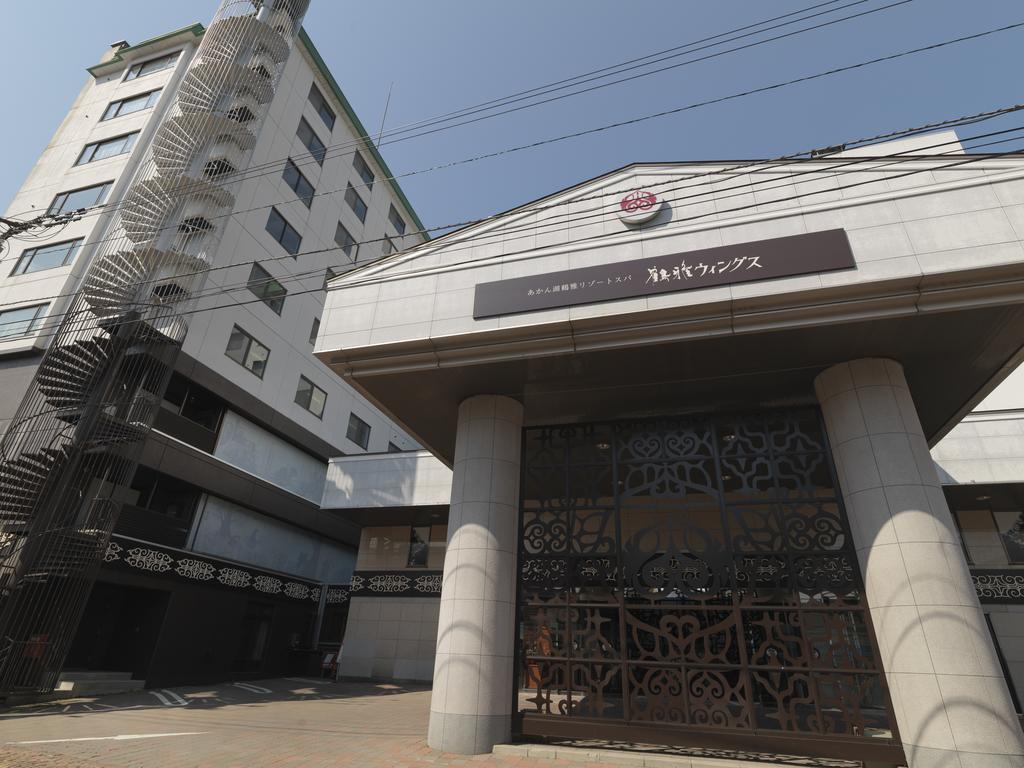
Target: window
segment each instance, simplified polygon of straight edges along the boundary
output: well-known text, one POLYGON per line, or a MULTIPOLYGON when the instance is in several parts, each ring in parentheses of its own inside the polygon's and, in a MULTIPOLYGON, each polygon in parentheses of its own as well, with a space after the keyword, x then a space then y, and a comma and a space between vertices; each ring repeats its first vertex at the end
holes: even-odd
POLYGON ((87 144, 80 154, 74 165, 81 165, 128 153, 133 147, 138 136, 138 131, 125 135, 87 144))
POLYGON ((228 357, 243 366, 262 379, 264 374, 269 353, 269 349, 260 343, 235 324, 232 330, 225 353, 228 357))
POLYGON ((65 212, 88 208, 103 203, 112 185, 112 181, 67 192, 58 193, 48 210, 47 214, 59 214, 65 212))
POLYGON ((248 289, 276 313, 280 315, 284 305, 287 290, 276 280, 258 263, 253 263, 248 282, 248 289))
POLYGON ((276 208, 272 208, 270 212, 266 226, 266 231, 272 235, 282 246, 286 251, 296 257, 301 245, 301 237, 297 231, 283 218, 276 208))
POLYGON ((335 237, 335 241, 340 247, 342 251, 354 261, 358 250, 358 244, 354 238, 343 225, 339 222, 336 229, 335 237))
POLYGON ((318 164, 322 165, 326 151, 326 147, 316 134, 308 123, 304 118, 300 118, 297 134, 302 142, 310 152, 318 164))
POLYGON ((346 435, 349 440, 358 445, 365 450, 368 446, 370 433, 371 430, 370 425, 363 420, 354 413, 350 413, 350 416, 346 435))
POLYGON ((311 329, 309 337, 309 345, 315 345, 315 344, 320 326, 320 318, 314 318, 311 329))
POLYGON ((133 65, 129 68, 125 76, 124 80, 129 81, 165 70, 174 66, 180 54, 180 50, 176 52, 133 65))
POLYGON ((0 339, 7 339, 27 335, 38 329, 44 319, 49 303, 36 305, 0 312, 0 339))
POLYGON ((216 432, 219 428, 225 407, 223 401, 212 393, 178 373, 174 372, 164 393, 161 404, 163 408, 211 431, 216 432))
POLYGON ((319 418, 322 418, 327 397, 326 392, 315 385, 305 377, 300 375, 299 384, 295 396, 294 402, 298 404, 319 418))
POLYGON ((100 120, 104 121, 152 108, 157 103, 162 89, 157 89, 152 91, 129 97, 111 102, 104 112, 100 120))
POLYGON ((368 189, 372 189, 375 178, 374 174, 360 153, 357 151, 354 153, 353 164, 358 174, 366 185, 368 189))
POLYGON ((11 273, 11 276, 25 274, 65 266, 73 261, 83 241, 80 237, 75 240, 60 242, 23 251, 11 273))
POLYGON ((342 273, 329 267, 325 271, 324 281, 323 285, 323 289, 326 290, 328 282, 336 277, 342 273))
POLYGON ((396 453, 403 452, 403 449, 393 443, 394 442, 389 441, 387 451, 389 453, 396 453))
POLYGON ((323 95, 314 83, 311 87, 309 94, 309 100, 330 131, 333 130, 336 118, 335 114, 323 95))
POLYGON ((406 224, 405 222, 393 204, 391 204, 389 210, 388 219, 398 233, 404 235, 406 230, 406 224))
POLYGON ((430 533, 430 526, 412 526, 409 545, 409 551, 406 566, 412 568, 423 568, 427 567, 429 551, 430 533))
POLYGON ((313 186, 299 170, 293 161, 289 158, 286 163, 283 173, 283 178, 307 207, 311 207, 312 201, 315 191, 313 186))
POLYGON ((397 249, 394 243, 390 237, 384 235, 382 246, 382 251, 384 256, 387 256, 395 252, 397 249))
POLYGON ((367 206, 351 184, 349 182, 344 196, 345 202, 349 205, 360 221, 365 223, 365 219, 367 214, 367 206))

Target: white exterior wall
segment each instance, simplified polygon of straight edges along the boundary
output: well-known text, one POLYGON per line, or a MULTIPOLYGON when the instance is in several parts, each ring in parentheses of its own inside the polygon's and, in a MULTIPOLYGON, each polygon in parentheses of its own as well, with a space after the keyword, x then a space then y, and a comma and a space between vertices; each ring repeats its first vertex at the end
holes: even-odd
MULTIPOLYGON (((98 78, 89 77, 55 134, 6 210, 5 217, 27 219, 46 212, 57 194, 106 182, 114 182, 105 203, 120 201, 133 173, 139 164, 159 118, 172 102, 174 89, 187 67, 198 41, 192 34, 183 32, 137 54, 115 73, 98 78), (140 130, 133 152, 77 166, 73 165, 86 144, 140 130), (100 122, 107 104, 120 99, 158 89, 163 88, 159 101, 153 108, 100 122), (183 51, 173 68, 127 82, 122 81, 129 64, 171 53, 176 50, 183 51)), ((48 315, 53 318, 32 335, 0 342, 0 354, 26 350, 34 346, 45 347, 70 302, 68 294, 74 291, 87 269, 94 250, 92 242, 106 236, 107 216, 93 213, 52 232, 45 240, 10 239, 0 255, 4 259, 0 271, 0 311, 50 301, 48 315), (44 245, 78 238, 86 239, 73 263, 63 267, 17 276, 10 276, 22 251, 44 245)))
MULTIPOLYGON (((313 357, 309 338, 313 320, 322 316, 324 295, 321 289, 326 268, 346 269, 350 261, 333 243, 339 219, 358 241, 395 233, 386 218, 392 202, 402 214, 411 233, 417 225, 369 152, 361 152, 377 177, 371 193, 363 189, 349 153, 328 157, 321 170, 295 135, 301 113, 331 151, 331 145, 349 145, 358 133, 302 43, 294 47, 250 161, 253 166, 272 165, 242 183, 208 278, 207 290, 220 286, 233 289, 207 299, 190 319, 183 351, 344 453, 361 453, 364 449, 345 438, 351 411, 371 425, 369 452, 386 451, 390 441, 404 450, 416 447, 414 441, 313 357), (236 323, 272 351, 262 380, 224 355, 229 336, 236 323), (244 287, 254 260, 286 286, 289 293, 280 317, 244 287), (302 251, 332 249, 294 259, 264 231, 271 204, 303 235, 302 251), (286 157, 292 157, 318 192, 340 191, 315 197, 310 211, 280 177, 286 157), (320 419, 293 402, 301 374, 328 393, 324 416, 320 419), (307 99, 313 79, 338 116, 331 133, 307 99), (350 180, 370 207, 366 225, 361 224, 343 200, 345 186, 350 180)), ((45 212, 57 193, 112 180, 114 185, 105 202, 116 204, 145 154, 148 139, 169 104, 199 40, 190 30, 129 50, 116 70, 97 78, 90 77, 5 215, 20 216, 45 212), (138 130, 143 131, 131 153, 77 167, 73 165, 85 144, 138 130), (100 123, 104 109, 111 101, 163 87, 157 107, 100 123), (179 49, 185 51, 172 69, 123 83, 128 66, 179 49)), ((0 276, 0 310, 35 304, 74 291, 86 271, 94 249, 89 242, 105 237, 105 217, 91 214, 42 241, 12 240, 3 255, 8 275, 23 250, 47 243, 85 237, 86 243, 70 266, 14 277, 0 276)), ((0 342, 0 355, 44 345, 70 298, 55 300, 49 310, 54 319, 34 335, 0 342)), ((275 483, 274 473, 260 474, 269 463, 239 463, 236 454, 230 461, 275 483)), ((304 494, 318 501, 323 484, 303 484, 304 494)), ((380 255, 380 243, 362 247, 361 259, 380 255)), ((393 240, 401 247, 423 239, 412 234, 393 240)))
MULTIPOLYGON (((1024 261, 1024 169, 1019 160, 995 159, 947 169, 938 168, 955 160, 869 161, 845 170, 833 158, 791 165, 758 165, 758 171, 709 182, 698 177, 716 169, 711 165, 638 166, 543 200, 544 212, 507 213, 495 222, 470 228, 336 282, 330 293, 317 350, 326 353, 398 342, 423 343, 427 338, 454 349, 460 335, 486 332, 542 329, 550 338, 547 353, 588 350, 587 328, 635 312, 692 308, 695 315, 723 306, 734 314, 726 325, 707 322, 694 335, 769 329, 776 319, 758 310, 773 297, 818 293, 819 301, 877 281, 903 279, 913 283, 948 272, 1024 261), (477 283, 839 228, 847 231, 858 269, 633 298, 477 320, 472 318, 474 287, 477 283), (661 226, 630 230, 614 212, 613 202, 629 190, 649 187, 668 197, 709 193, 693 202, 679 202, 659 214, 661 226), (578 203, 571 199, 603 194, 606 198, 578 203), (751 189, 742 185, 774 178, 751 189), (598 244, 585 240, 600 235, 598 244)), ((873 146, 872 153, 887 154, 956 139, 948 131, 913 141, 873 146)), ((955 151, 959 146, 953 142, 940 151, 955 151)), ((609 346, 603 336, 592 343, 609 346)))
POLYGON ((214 496, 205 496, 198 509, 191 537, 191 548, 198 552, 242 562, 318 581, 333 583, 348 583, 354 567, 356 554, 352 549, 332 544, 300 529, 214 496))
MULTIPOLYGON (((331 145, 349 145, 357 134, 329 88, 315 72, 301 43, 291 54, 252 156, 251 165, 275 164, 266 173, 242 182, 215 259, 218 269, 209 273, 207 289, 230 285, 232 307, 193 315, 184 345, 184 351, 344 453, 362 453, 363 449, 345 438, 351 411, 371 425, 369 452, 384 452, 391 441, 404 450, 416 447, 414 441, 312 355, 309 337, 314 318, 323 317, 323 281, 327 267, 340 271, 351 265, 333 240, 339 219, 357 241, 382 237, 390 203, 401 211, 411 233, 417 226, 384 179, 386 175, 366 150, 362 154, 377 176, 371 197, 353 167, 351 154, 332 154, 331 145), (271 350, 262 380, 224 355, 228 340, 235 323, 271 350), (254 260, 285 286, 288 292, 280 317, 244 287, 254 260), (272 204, 303 237, 299 257, 294 259, 264 230, 272 204), (283 159, 290 156, 318 193, 308 210, 281 177, 283 159), (301 374, 327 392, 325 412, 320 419, 293 402, 301 374), (316 164, 296 134, 301 114, 329 149, 323 168, 316 164), (307 98, 314 79, 338 116, 331 134, 307 98), (346 182, 351 182, 370 206, 366 226, 360 224, 343 199, 346 182)), ((200 307, 225 305, 224 294, 201 300, 200 307)), ((423 238, 411 235, 404 239, 410 244, 423 238)), ((363 247, 364 252, 379 249, 377 244, 363 247)))
POLYGON ((452 471, 427 451, 398 454, 399 453, 333 458, 328 466, 321 504, 324 509, 348 509, 448 505, 451 497, 452 471))
POLYGON ((432 679, 440 604, 440 598, 357 597, 351 599, 345 637, 339 665, 339 675, 346 678, 428 682, 432 679))

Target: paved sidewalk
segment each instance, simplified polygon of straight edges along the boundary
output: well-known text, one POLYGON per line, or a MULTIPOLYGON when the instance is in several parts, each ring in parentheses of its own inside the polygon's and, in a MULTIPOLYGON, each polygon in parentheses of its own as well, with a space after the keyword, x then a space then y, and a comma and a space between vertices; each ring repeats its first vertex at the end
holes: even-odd
POLYGON ((402 768, 472 766, 543 768, 572 765, 579 768, 587 763, 504 755, 460 756, 431 751, 425 743, 429 703, 429 688, 280 679, 133 693, 0 711, 0 768, 256 768, 317 767, 402 768))

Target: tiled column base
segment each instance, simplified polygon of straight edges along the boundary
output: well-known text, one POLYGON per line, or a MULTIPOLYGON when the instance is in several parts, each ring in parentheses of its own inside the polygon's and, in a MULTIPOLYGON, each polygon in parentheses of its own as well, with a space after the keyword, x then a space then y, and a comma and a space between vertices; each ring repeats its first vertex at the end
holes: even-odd
POLYGON ((863 359, 834 366, 820 374, 815 382, 847 510, 900 735, 910 768, 1021 768, 1024 764, 1024 741, 946 501, 900 364, 890 360, 863 359))
POLYGON ((435 749, 464 754, 486 753, 510 736, 512 716, 516 539, 523 409, 517 401, 501 396, 475 396, 460 405, 449 519, 449 530, 443 578, 428 739, 428 744, 435 749))

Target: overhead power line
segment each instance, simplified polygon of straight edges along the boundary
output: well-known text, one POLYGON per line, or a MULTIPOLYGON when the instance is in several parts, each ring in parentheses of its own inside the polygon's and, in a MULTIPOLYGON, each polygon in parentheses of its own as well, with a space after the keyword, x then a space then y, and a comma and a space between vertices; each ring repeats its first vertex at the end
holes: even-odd
MULTIPOLYGON (((1024 22, 1019 22, 939 42, 796 78, 727 95, 704 100, 663 111, 520 145, 390 177, 393 179, 426 173, 510 154, 668 116, 754 95, 858 69, 957 44, 1024 27, 1024 22)), ((272 203, 210 217, 211 220, 229 218, 256 210, 269 209, 282 201, 272 203)), ((441 228, 424 228, 406 233, 406 237, 420 234, 425 235, 441 228)), ((88 214, 105 212, 105 206, 99 206, 90 210, 88 214)), ((314 194, 318 196, 342 192, 343 188, 314 194)), ((97 244, 117 238, 113 237, 92 241, 97 244)), ((167 227, 160 231, 168 231, 174 227, 167 227)))
MULTIPOLYGON (((980 123, 1024 109, 1024 103, 929 123, 923 125, 851 140, 842 145, 850 148, 870 146, 877 143, 934 131, 939 129, 980 123)), ((755 160, 738 163, 731 163, 725 168, 709 170, 701 173, 689 173, 666 180, 645 185, 645 189, 666 192, 677 191, 703 179, 719 176, 738 175, 743 171, 751 172, 754 168, 769 169, 774 163, 815 158, 816 150, 805 150, 797 153, 781 156, 768 160, 755 160), (688 182, 684 187, 672 187, 680 182, 688 182)), ((512 215, 519 216, 562 208, 567 204, 563 201, 557 202, 539 202, 474 220, 441 225, 430 230, 446 230, 455 227, 465 228, 485 224, 512 215)), ((942 142, 880 157, 842 158, 843 167, 895 157, 910 159, 926 159, 935 155, 928 154, 923 158, 916 156, 954 142, 942 142)), ((261 264, 277 261, 296 260, 300 257, 342 251, 341 245, 300 252, 294 255, 288 253, 259 260, 261 264)), ((582 220, 602 215, 590 211, 602 211, 601 206, 578 211, 568 220, 558 216, 548 227, 554 228, 578 223, 582 220)), ((519 231, 542 233, 543 222, 538 221, 516 228, 502 228, 500 232, 489 237, 503 239, 519 231)), ((571 202, 574 206, 585 202, 621 197, 621 191, 609 191, 573 198, 571 202)), ((466 245, 455 249, 447 248, 448 252, 465 249, 490 242, 486 234, 474 236, 463 241, 466 245)), ((75 296, 79 292, 74 291, 49 297, 41 297, 30 301, 53 300, 75 296)), ((378 244, 385 238, 374 238, 351 243, 355 246, 378 244)), ((237 263, 209 267, 203 273, 239 267, 237 263)), ((1015 128, 965 139, 965 141, 1019 130, 1015 128)), ((752 189, 773 180, 766 179, 740 186, 752 189)), ((791 178, 821 172, 814 168, 790 175, 791 178)), ((0 303, 0 307, 26 304, 25 300, 13 302, 0 303)), ((462 230, 448 233, 447 238, 458 238, 462 230)), ((200 273, 184 273, 179 277, 187 277, 200 273)), ((19 285, 26 285, 36 281, 22 281, 19 285)), ((442 241, 433 241, 432 245, 443 245, 442 241)), ((295 274, 277 279, 290 279, 295 274)), ((155 279, 148 282, 156 283, 161 281, 155 279)), ((38 280, 49 279, 45 275, 38 280)))
MULTIPOLYGON (((915 0, 899 0, 886 5, 791 32, 712 54, 638 75, 631 76, 627 79, 656 74, 667 69, 672 69, 760 45, 805 32, 814 31, 838 23, 850 20, 873 13, 909 3, 915 0)), ((319 162, 311 156, 296 159, 288 157, 282 158, 251 166, 245 170, 221 175, 213 184, 221 186, 260 177, 282 170, 285 164, 290 160, 300 168, 307 167, 315 163, 319 166, 319 162)), ((393 138, 411 129, 398 128, 383 134, 391 140, 377 144, 380 146, 426 135, 475 122, 526 108, 530 106, 536 106, 576 95, 577 93, 571 93, 530 105, 522 106, 502 112, 480 117, 454 125, 422 132, 400 138, 393 138)), ((372 143, 372 139, 365 135, 355 139, 328 145, 320 156, 324 159, 350 155, 360 148, 367 146, 372 143)), ((830 13, 869 1, 867 0, 854 0, 845 5, 802 18, 792 20, 766 29, 727 39, 713 45, 717 45, 783 26, 800 22, 826 13, 830 13)), ((384 178, 383 181, 393 181, 397 179, 463 164, 465 162, 455 162, 411 173, 395 175, 384 178)), ((119 207, 122 201, 118 201, 113 203, 97 206, 93 209, 99 212, 119 207)), ((597 88, 616 84, 624 81, 616 81, 598 86, 591 87, 579 93, 592 91, 597 88)), ((830 5, 834 3, 824 3, 786 16, 803 13, 807 10, 812 10, 824 5, 830 5)), ((710 39, 725 37, 733 31, 717 35, 710 39)), ((364 183, 354 184, 357 189, 370 186, 364 183)), ((461 111, 469 115, 473 111, 472 107, 461 111)), ((424 126, 434 125, 431 120, 423 121, 424 126)), ((691 43, 676 48, 684 48, 691 47, 696 43, 691 43)), ((181 192, 187 193, 188 185, 181 187, 181 192)), ((749 25, 738 29, 747 29, 753 25, 749 25)), ((494 155, 488 155, 479 159, 483 159, 494 155)))
MULTIPOLYGON (((1019 148, 1004 152, 970 156, 952 163, 936 166, 932 164, 886 178, 901 178, 936 170, 949 170, 987 160, 1021 154, 1019 148)), ((757 205, 749 204, 722 211, 699 214, 683 219, 659 229, 660 233, 689 226, 694 220, 746 210, 757 205)), ((533 247, 524 250, 498 254, 482 259, 470 259, 443 265, 447 268, 477 264, 487 261, 531 252, 533 247)), ((197 308, 184 313, 183 316, 220 309, 264 302, 261 297, 250 300, 240 301, 232 299, 231 303, 197 308)), ((250 286, 247 282, 217 287, 199 295, 198 298, 208 298, 214 295, 228 295, 231 291, 246 289, 250 286)), ((902 163, 937 157, 937 155, 924 156, 916 155, 900 157, 904 152, 891 155, 867 158, 857 158, 858 161, 875 161, 895 158, 902 163)), ((873 179, 835 187, 841 191, 878 182, 873 179)), ((615 233, 578 239, 576 243, 594 242, 619 235, 615 233)), ((289 297, 321 292, 324 288, 320 287, 288 292, 289 297)), ((72 313, 69 311, 48 317, 45 326, 48 330, 54 326, 53 320, 60 324, 57 318, 72 313)), ((435 270, 426 268, 422 270, 414 270, 403 273, 402 277, 410 277, 435 270)), ((795 197, 810 197, 828 192, 833 189, 814 190, 795 197)), ((338 248, 327 248, 298 255, 339 250, 338 248)), ((371 276, 364 281, 351 284, 356 285, 372 282, 375 278, 371 276)), ((37 338, 47 338, 53 335, 52 331, 45 334, 38 334, 37 338)), ((243 266, 238 264, 224 265, 224 268, 243 266)), ((301 275, 296 275, 286 279, 298 280, 301 275)), ((1024 131, 1024 126, 1009 130, 1024 131)), ((315 269, 309 276, 323 272, 315 269)), ((721 169, 724 173, 730 169, 721 169)), ((723 227, 728 221, 722 221, 723 227)))

